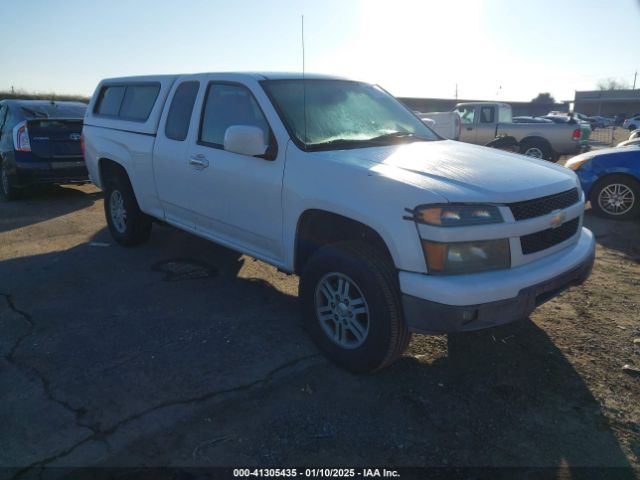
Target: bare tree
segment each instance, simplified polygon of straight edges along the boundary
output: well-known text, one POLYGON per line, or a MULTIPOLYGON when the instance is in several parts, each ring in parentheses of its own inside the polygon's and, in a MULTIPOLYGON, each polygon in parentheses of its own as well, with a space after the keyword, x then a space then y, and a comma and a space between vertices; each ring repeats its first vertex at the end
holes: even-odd
POLYGON ((618 90, 631 89, 630 84, 623 80, 619 80, 614 78, 608 78, 598 81, 597 86, 599 90, 618 90))

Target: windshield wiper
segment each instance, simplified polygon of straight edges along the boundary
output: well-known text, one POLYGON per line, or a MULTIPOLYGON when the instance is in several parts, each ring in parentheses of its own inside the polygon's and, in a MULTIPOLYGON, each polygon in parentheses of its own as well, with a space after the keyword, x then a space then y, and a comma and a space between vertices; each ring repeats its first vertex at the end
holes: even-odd
POLYGON ((388 144, 390 140, 400 139, 401 140, 408 139, 418 141, 426 141, 431 139, 424 137, 418 136, 413 133, 409 132, 395 131, 397 132, 391 132, 367 139, 347 139, 341 138, 319 143, 307 145, 307 150, 317 150, 335 148, 339 148, 360 147, 370 145, 383 145, 388 144))
POLYGON ((395 132, 391 132, 374 137, 367 140, 370 141, 375 141, 373 142, 388 140, 386 139, 405 138, 412 138, 416 135, 413 133, 402 131, 397 131, 395 132))
POLYGON ((319 150, 335 148, 347 148, 357 146, 361 146, 369 142, 369 139, 351 139, 339 138, 323 142, 311 144, 306 145, 306 149, 311 151, 315 150, 319 150))

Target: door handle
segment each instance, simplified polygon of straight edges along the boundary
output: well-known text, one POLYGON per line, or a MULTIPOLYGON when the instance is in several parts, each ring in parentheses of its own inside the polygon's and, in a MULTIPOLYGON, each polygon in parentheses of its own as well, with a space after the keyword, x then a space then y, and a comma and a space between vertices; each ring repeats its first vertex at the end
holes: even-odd
POLYGON ((208 167, 209 166, 209 162, 203 155, 199 154, 198 155, 194 155, 189 158, 189 164, 199 169, 203 169, 208 167))
POLYGON ((472 131, 473 129, 473 127, 467 127, 466 130, 468 131, 472 131))

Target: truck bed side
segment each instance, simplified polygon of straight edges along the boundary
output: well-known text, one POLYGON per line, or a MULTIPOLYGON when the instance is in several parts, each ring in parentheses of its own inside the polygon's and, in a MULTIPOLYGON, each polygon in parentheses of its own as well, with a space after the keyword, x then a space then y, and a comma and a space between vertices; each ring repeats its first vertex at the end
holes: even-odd
POLYGON ((578 125, 562 124, 531 124, 499 123, 496 131, 497 135, 506 135, 513 136, 519 142, 526 138, 538 137, 543 138, 548 141, 552 149, 559 154, 567 154, 576 153, 579 143, 573 136, 574 131, 580 127, 578 125))
POLYGON ((84 121, 83 131, 86 163, 91 181, 100 188, 104 190, 104 180, 101 175, 101 161, 113 161, 125 169, 133 186, 141 210, 152 215, 157 215, 162 213, 155 191, 152 156, 156 133, 169 91, 178 77, 177 75, 133 77, 103 80, 98 86, 90 102, 84 121), (152 108, 147 118, 142 120, 123 117, 117 114, 111 115, 102 114, 98 111, 101 95, 107 87, 134 86, 139 85, 157 85, 159 90, 152 108))

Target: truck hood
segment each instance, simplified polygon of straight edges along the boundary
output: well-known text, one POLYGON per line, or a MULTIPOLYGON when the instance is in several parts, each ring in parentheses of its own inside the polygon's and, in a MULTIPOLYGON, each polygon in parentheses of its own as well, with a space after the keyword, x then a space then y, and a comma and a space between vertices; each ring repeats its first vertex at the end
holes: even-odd
POLYGON ((545 196, 568 190, 577 186, 577 177, 571 170, 545 161, 484 147, 448 140, 444 141, 418 142, 401 145, 313 153, 319 156, 329 156, 332 160, 368 170, 368 174, 374 174, 388 177, 394 180, 427 189, 446 198, 449 202, 483 202, 508 203, 545 196))

